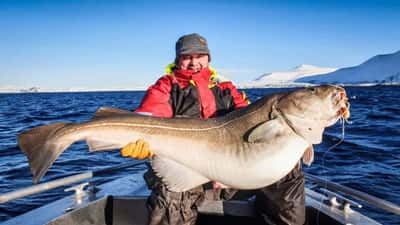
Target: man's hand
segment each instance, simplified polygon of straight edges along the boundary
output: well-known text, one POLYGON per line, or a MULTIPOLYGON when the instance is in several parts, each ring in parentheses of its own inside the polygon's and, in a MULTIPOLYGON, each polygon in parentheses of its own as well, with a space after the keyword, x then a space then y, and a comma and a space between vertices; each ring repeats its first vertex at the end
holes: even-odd
POLYGON ((149 144, 145 141, 141 139, 140 139, 135 142, 131 142, 121 149, 121 155, 124 157, 131 157, 136 159, 141 160, 154 156, 154 153, 150 151, 149 146, 149 144))
POLYGON ((215 181, 212 182, 213 186, 213 189, 225 189, 229 188, 229 187, 225 185, 215 181))

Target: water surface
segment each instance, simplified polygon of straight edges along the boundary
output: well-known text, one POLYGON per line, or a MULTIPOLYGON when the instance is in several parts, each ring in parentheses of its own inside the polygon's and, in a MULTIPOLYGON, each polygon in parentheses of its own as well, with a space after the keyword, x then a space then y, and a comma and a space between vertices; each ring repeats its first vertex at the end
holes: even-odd
MULTIPOLYGON (((338 142, 342 134, 340 124, 331 127, 326 130, 322 144, 315 146, 316 152, 315 163, 309 168, 303 168, 307 172, 313 174, 384 199, 400 205, 400 87, 378 86, 374 87, 346 87, 351 104, 351 118, 352 124, 346 125, 344 143, 327 152, 328 148, 338 142)), ((107 106, 130 110, 136 109, 145 92, 88 92, 86 93, 35 93, 13 94, 0 94, 0 194, 31 185, 32 178, 26 158, 16 146, 16 137, 18 133, 37 126, 54 122, 83 122, 89 120, 95 111, 102 106, 107 106)), ((118 151, 88 153, 86 143, 77 143, 64 152, 49 170, 42 181, 48 181, 60 176, 104 168, 131 161, 120 156, 118 151)), ((69 194, 64 192, 62 187, 54 190, 24 198, 0 205, 0 222, 8 219, 58 199, 69 194)), ((384 224, 399 224, 400 218, 394 215, 364 204, 362 212, 384 224)), ((285 91, 289 89, 251 89, 245 91, 252 101, 270 93, 285 91)), ((139 167, 95 179, 96 184, 112 180, 145 168, 139 167)))

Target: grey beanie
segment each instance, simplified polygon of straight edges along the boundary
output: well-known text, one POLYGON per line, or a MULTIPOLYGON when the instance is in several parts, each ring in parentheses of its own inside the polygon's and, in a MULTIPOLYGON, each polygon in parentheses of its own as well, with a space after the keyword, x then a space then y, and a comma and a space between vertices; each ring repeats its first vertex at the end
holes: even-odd
POLYGON ((180 55, 189 54, 207 54, 211 59, 210 53, 207 42, 207 40, 203 37, 196 33, 192 33, 194 34, 183 35, 185 36, 180 37, 176 43, 176 61, 180 55))

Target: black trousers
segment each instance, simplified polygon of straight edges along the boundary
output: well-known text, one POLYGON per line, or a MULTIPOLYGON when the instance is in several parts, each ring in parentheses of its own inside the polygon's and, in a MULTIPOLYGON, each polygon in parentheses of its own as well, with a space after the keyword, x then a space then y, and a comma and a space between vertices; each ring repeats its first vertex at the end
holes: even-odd
POLYGON ((277 182, 273 184, 256 191, 256 199, 255 206, 259 215, 263 216, 265 221, 271 224, 282 225, 304 225, 306 220, 305 202, 304 176, 299 163, 289 174, 277 182))
POLYGON ((148 199, 148 207, 150 214, 149 225, 195 225, 198 213, 197 210, 197 205, 206 198, 215 200, 232 198, 239 199, 244 196, 249 196, 249 193, 256 196, 256 200, 255 204, 257 212, 263 217, 267 224, 286 225, 303 225, 305 222, 305 200, 304 177, 299 163, 289 174, 277 182, 261 189, 252 191, 237 191, 229 189, 223 191, 210 189, 201 186, 185 192, 170 192, 167 188, 150 168, 143 176, 152 192, 148 199))

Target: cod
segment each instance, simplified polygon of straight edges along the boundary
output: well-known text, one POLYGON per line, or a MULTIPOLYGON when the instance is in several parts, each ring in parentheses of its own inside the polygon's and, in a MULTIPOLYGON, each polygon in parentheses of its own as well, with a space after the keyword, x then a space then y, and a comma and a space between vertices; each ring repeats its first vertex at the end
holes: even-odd
POLYGON ((263 97, 247 107, 232 112, 224 116, 210 119, 186 118, 161 118, 141 115, 128 111, 109 108, 100 108, 90 121, 82 123, 55 123, 34 128, 18 135, 18 145, 27 156, 33 177, 33 183, 37 183, 60 155, 73 143, 79 141, 86 141, 90 152, 119 149, 131 142, 141 139, 146 140, 155 156, 151 158, 152 168, 162 179, 171 191, 179 192, 188 190, 210 181, 216 181, 225 186, 237 189, 255 189, 267 186, 279 180, 291 171, 302 157, 310 164, 313 158, 312 145, 320 143, 325 128, 334 124, 341 118, 346 119, 350 116, 348 99, 344 88, 332 85, 303 88, 285 93, 278 93, 263 97))

